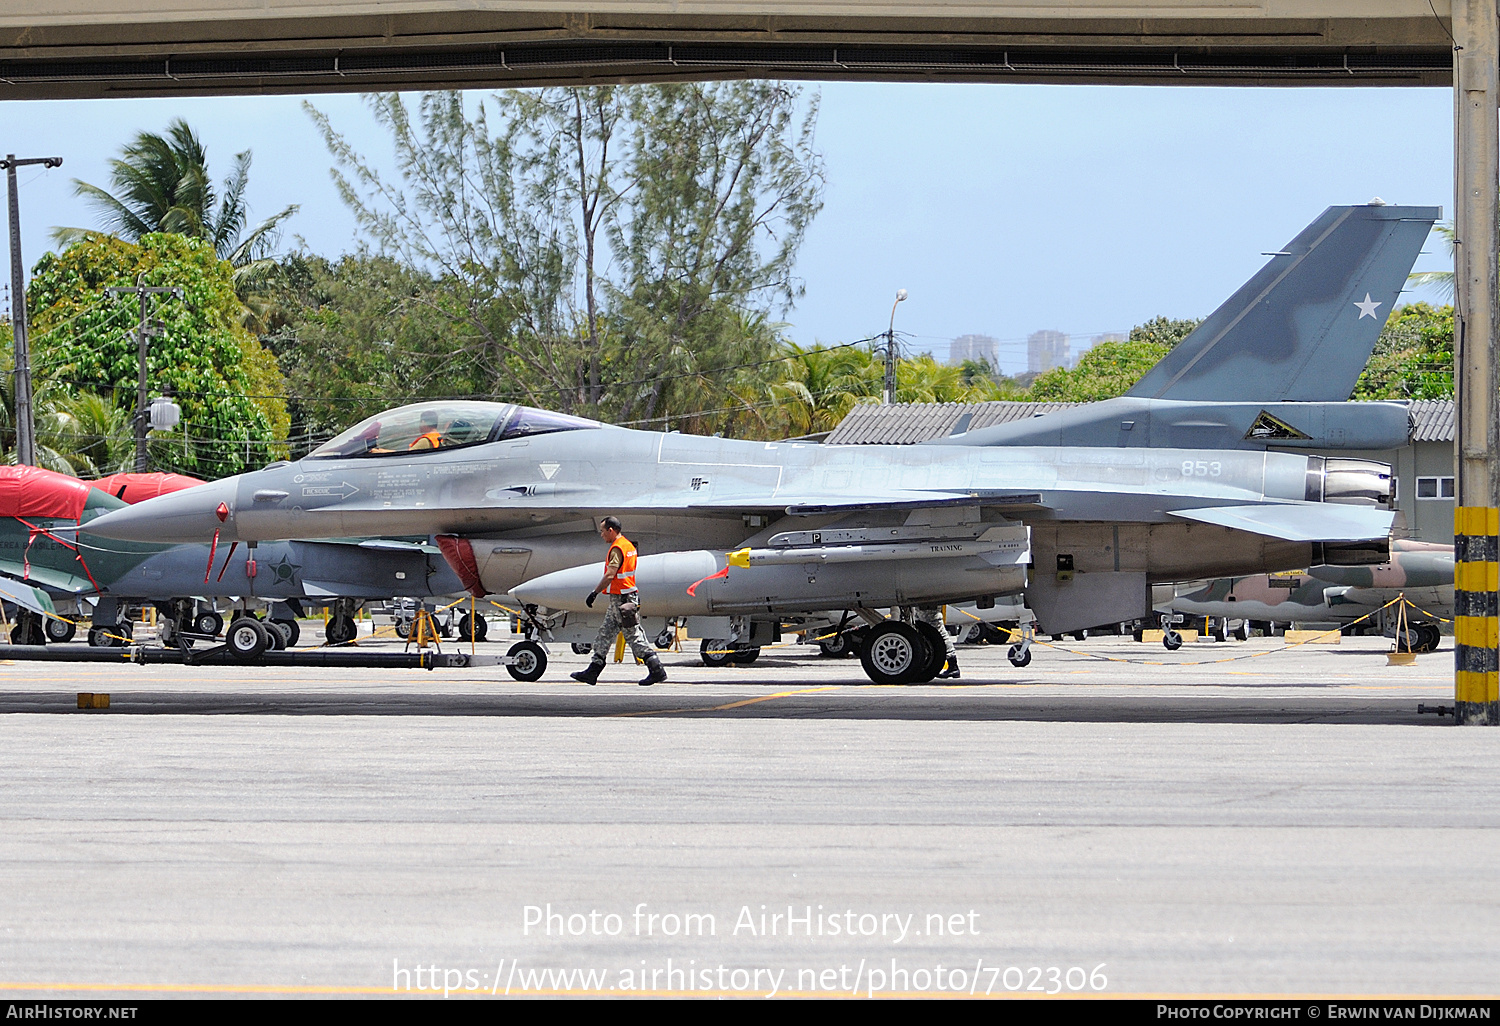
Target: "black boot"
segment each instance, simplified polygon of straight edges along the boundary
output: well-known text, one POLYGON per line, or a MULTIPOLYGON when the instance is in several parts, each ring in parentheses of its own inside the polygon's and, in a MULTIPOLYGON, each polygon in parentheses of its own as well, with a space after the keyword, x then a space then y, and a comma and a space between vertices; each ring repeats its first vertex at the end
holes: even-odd
POLYGON ((574 680, 591 685, 595 685, 605 665, 605 661, 596 655, 585 669, 570 675, 574 680))
POLYGON ((939 679, 956 679, 960 677, 960 672, 957 660, 956 655, 948 657, 944 670, 937 675, 939 679))
POLYGON ((650 686, 667 680, 667 675, 659 659, 654 653, 646 657, 645 661, 648 671, 648 675, 637 683, 641 686, 650 686))

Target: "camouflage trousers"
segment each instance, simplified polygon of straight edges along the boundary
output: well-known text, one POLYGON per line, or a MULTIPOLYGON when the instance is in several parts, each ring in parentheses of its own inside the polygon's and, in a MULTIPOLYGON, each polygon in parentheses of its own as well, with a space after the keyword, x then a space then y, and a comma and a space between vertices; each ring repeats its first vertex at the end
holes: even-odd
POLYGON ((593 646, 593 656, 595 660, 607 661, 617 635, 623 632, 626 640, 635 656, 643 661, 656 650, 648 642, 637 616, 638 593, 632 592, 622 595, 607 595, 609 601, 604 619, 593 646))
POLYGON ((940 607, 917 607, 914 616, 915 621, 928 623, 940 633, 944 641, 946 656, 950 659, 956 659, 956 650, 953 638, 947 630, 940 607))

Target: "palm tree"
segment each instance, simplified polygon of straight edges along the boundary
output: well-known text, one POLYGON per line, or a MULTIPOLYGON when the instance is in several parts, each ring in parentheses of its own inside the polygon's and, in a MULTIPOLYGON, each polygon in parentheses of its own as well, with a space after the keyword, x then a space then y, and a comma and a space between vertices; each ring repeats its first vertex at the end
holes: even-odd
MULTIPOLYGON (((1456 277, 1453 271, 1414 272, 1408 276, 1408 283, 1414 285, 1435 287, 1444 298, 1451 302, 1454 298, 1456 289, 1456 277)), ((1446 242, 1450 257, 1455 256, 1456 244, 1456 231, 1453 221, 1435 227, 1435 231, 1443 237, 1446 242)))
MULTIPOLYGON (((276 240, 276 227, 299 208, 292 204, 244 234, 248 212, 244 199, 251 159, 251 150, 238 154, 222 186, 222 197, 216 194, 208 173, 206 150, 189 125, 179 117, 171 123, 165 136, 142 131, 123 150, 121 157, 110 161, 113 193, 75 178, 75 194, 89 200, 100 212, 103 230, 130 241, 155 232, 179 234, 210 241, 220 257, 242 268, 266 257, 276 240)), ((54 239, 64 246, 86 233, 80 228, 55 228, 54 239)))

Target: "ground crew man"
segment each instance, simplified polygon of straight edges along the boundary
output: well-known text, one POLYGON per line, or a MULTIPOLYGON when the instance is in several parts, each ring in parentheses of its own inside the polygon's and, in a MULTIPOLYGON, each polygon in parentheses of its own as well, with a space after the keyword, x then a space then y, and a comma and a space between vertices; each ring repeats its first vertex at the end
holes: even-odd
POLYGON ((940 679, 955 679, 961 677, 953 638, 947 630, 940 606, 925 606, 917 608, 915 616, 916 621, 928 623, 936 629, 942 637, 945 646, 946 660, 943 670, 936 675, 940 679))
POLYGON ((603 623, 594 642, 592 659, 587 668, 571 675, 574 679, 591 685, 595 684, 606 663, 606 656, 617 635, 623 631, 634 655, 645 663, 649 674, 638 682, 643 687, 666 681, 667 676, 657 654, 647 640, 638 620, 638 595, 635 578, 637 555, 634 545, 621 534, 621 523, 617 517, 607 516, 601 522, 599 533, 609 546, 604 574, 596 588, 588 596, 586 603, 591 609, 600 593, 608 595, 608 605, 603 623))
POLYGON ((438 428, 438 416, 436 411, 430 410, 422 413, 420 421, 421 432, 408 446, 408 450, 435 449, 440 448, 442 436, 438 428))

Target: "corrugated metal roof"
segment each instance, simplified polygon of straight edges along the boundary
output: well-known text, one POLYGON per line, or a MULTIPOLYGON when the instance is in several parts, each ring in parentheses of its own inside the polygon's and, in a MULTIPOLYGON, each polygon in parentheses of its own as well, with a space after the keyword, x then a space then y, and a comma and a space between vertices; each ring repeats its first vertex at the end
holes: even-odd
MULTIPOLYGON (((825 444, 912 444, 1084 405, 1080 403, 1032 403, 1013 401, 992 401, 977 403, 921 403, 882 405, 873 403, 857 405, 843 421, 826 437, 825 444)), ((1451 442, 1454 437, 1454 404, 1452 399, 1417 400, 1411 403, 1412 442, 1451 442)))
POLYGON ((1412 435, 1412 442, 1452 442, 1455 437, 1454 408, 1454 399, 1436 399, 1434 400, 1417 400, 1411 403, 1412 435))
POLYGON ((914 403, 885 405, 870 403, 857 405, 825 440, 825 444, 912 444, 1074 407, 1079 403, 1033 403, 1010 401, 993 401, 976 403, 914 403))

